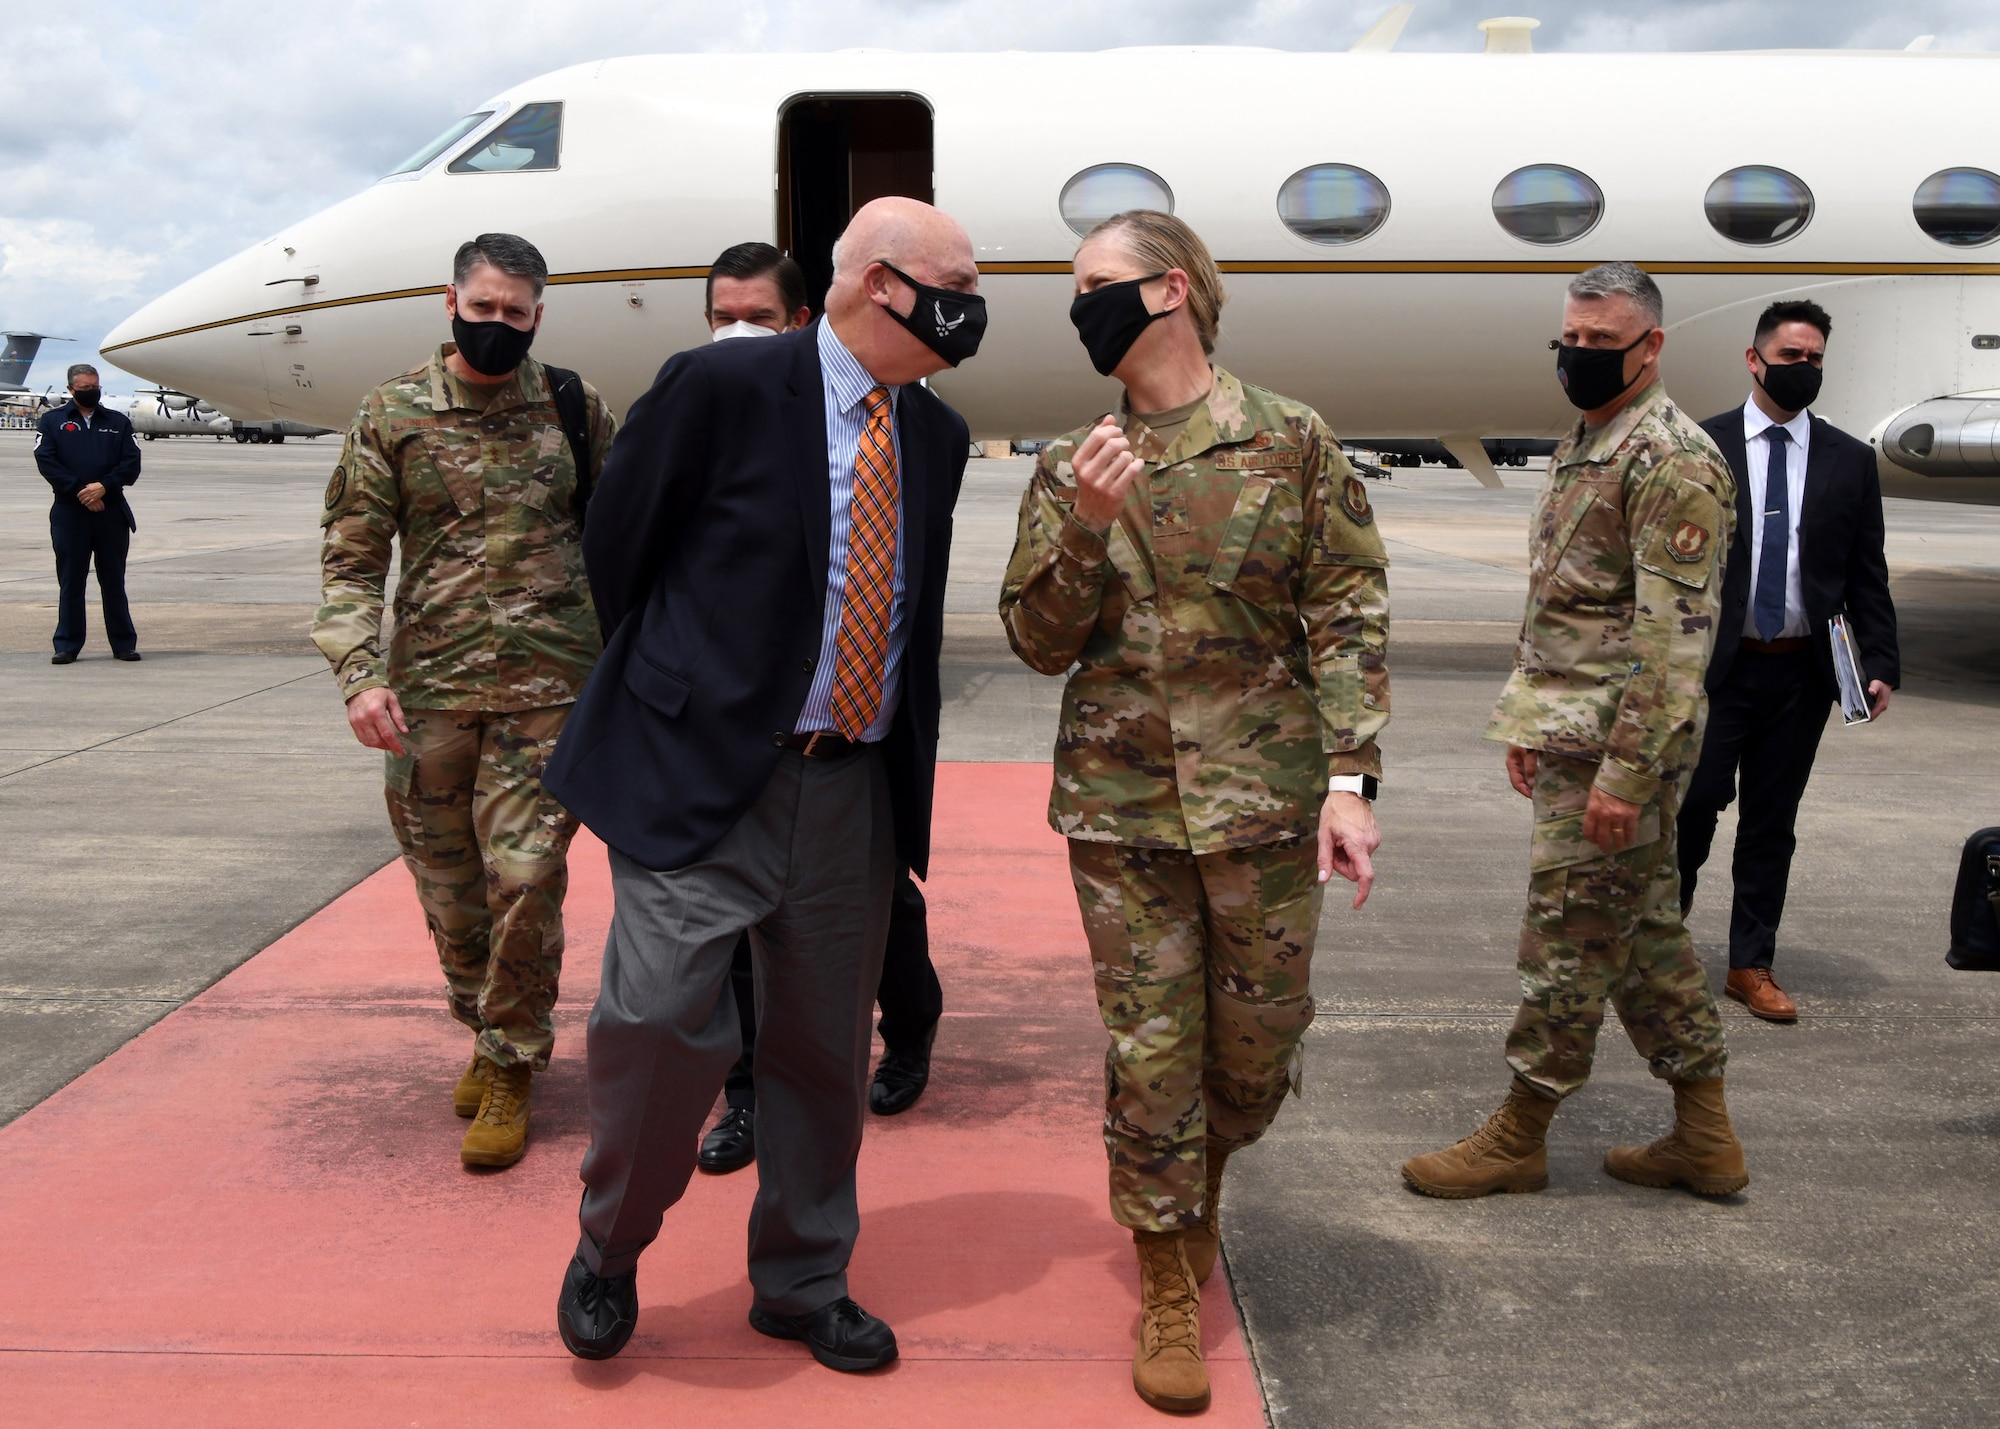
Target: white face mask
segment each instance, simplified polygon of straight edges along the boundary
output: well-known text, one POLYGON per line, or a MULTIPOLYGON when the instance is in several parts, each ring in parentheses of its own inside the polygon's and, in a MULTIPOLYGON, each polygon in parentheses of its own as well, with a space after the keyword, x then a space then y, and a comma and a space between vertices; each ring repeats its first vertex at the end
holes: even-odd
POLYGON ((745 337, 762 337, 778 335, 774 329, 746 321, 738 321, 713 330, 712 341, 745 337))

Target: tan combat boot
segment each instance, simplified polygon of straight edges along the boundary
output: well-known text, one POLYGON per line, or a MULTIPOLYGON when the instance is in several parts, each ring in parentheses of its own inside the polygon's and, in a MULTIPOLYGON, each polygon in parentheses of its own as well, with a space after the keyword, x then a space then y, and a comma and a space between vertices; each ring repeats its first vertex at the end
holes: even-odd
POLYGON ((470 1062, 454 1087, 453 1096, 454 1111, 459 1117, 468 1118, 476 1116, 484 1099, 487 1087, 491 1080, 496 1064, 476 1050, 470 1062))
POLYGON ((1401 1168, 1405 1180, 1418 1191, 1436 1197, 1452 1199, 1474 1198, 1494 1192, 1535 1192, 1547 1186, 1545 1138, 1557 1102, 1537 1095, 1517 1078, 1502 1106, 1471 1136, 1446 1149, 1409 1159, 1401 1168))
POLYGON ((495 1067, 481 1106, 461 1145, 461 1162, 468 1166, 507 1167, 520 1160, 524 1153, 530 1117, 531 1068, 525 1062, 495 1067))
POLYGON ((1211 1276, 1219 1255, 1219 1205, 1224 1169, 1230 1152, 1210 1140, 1205 1148, 1206 1178, 1203 1213, 1196 1225, 1185 1231, 1184 1239, 1188 1260, 1197 1285, 1205 1285, 1211 1276))
POLYGON ((1209 1383, 1200 1348, 1199 1295, 1187 1257, 1184 1232, 1133 1231, 1141 1272, 1142 1314, 1133 1366, 1134 1390, 1152 1407, 1169 1412, 1194 1413, 1206 1409, 1210 1401, 1209 1383))
POLYGON ((1735 1135, 1726 1108, 1723 1078, 1672 1082, 1677 1120, 1671 1133, 1645 1147, 1627 1146, 1609 1149, 1603 1162, 1607 1172, 1620 1180, 1647 1187, 1664 1188, 1678 1184, 1698 1194, 1716 1196, 1742 1191, 1749 1181, 1743 1148, 1735 1135))

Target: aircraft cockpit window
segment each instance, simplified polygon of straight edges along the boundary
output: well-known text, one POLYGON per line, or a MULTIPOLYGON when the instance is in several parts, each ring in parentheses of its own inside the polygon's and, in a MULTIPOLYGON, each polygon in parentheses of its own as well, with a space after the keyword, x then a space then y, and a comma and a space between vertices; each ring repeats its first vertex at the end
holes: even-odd
POLYGON ((1156 174, 1135 164, 1109 163, 1090 167, 1073 176, 1060 191, 1059 210, 1066 224, 1080 236, 1111 215, 1134 209, 1152 209, 1172 213, 1174 197, 1168 185, 1156 174))
POLYGON ((1583 236, 1596 226, 1604 211, 1604 196, 1595 182, 1577 170, 1557 165, 1538 165, 1521 168, 1506 176, 1494 190, 1493 208, 1496 219, 1507 232, 1527 242, 1543 245, 1561 244, 1583 236))
POLYGON ((1367 237, 1381 227, 1388 215, 1391 203, 1385 186, 1368 171, 1346 165, 1326 164, 1306 168, 1288 178, 1279 191, 1278 208, 1281 219, 1289 230, 1312 243, 1345 244, 1367 237))
POLYGON ((2000 237, 2000 175, 1978 168, 1952 168, 1931 175, 1917 189, 1914 200, 1914 217, 1924 232, 1937 241, 1954 246, 1978 246, 2000 237))
POLYGON ((487 137, 449 164, 450 173, 516 172, 557 169, 560 147, 563 105, 555 102, 524 105, 487 137))
POLYGON ((425 167, 444 151, 490 117, 494 111, 482 111, 467 116, 456 122, 437 138, 419 150, 389 172, 388 176, 412 173, 425 167))
POLYGON ((1706 215, 1713 228, 1726 239, 1748 245, 1774 245, 1796 236, 1810 221, 1814 212, 1814 197, 1805 183, 1784 170, 1763 166, 1744 166, 1725 172, 1710 185, 1703 201, 1706 215))

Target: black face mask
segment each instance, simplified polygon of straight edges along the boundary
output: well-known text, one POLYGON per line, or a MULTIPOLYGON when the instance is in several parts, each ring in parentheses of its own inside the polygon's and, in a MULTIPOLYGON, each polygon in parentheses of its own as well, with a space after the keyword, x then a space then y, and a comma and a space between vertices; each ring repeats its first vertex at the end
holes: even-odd
POLYGON ((1581 346, 1556 343, 1558 379, 1571 403, 1579 409, 1587 412, 1604 406, 1620 397, 1638 378, 1624 379, 1624 358, 1652 334, 1649 330, 1625 349, 1586 348, 1581 346))
POLYGON ((77 406, 85 412, 97 408, 101 398, 101 390, 98 386, 71 389, 71 395, 77 406))
POLYGON ((1758 383, 1775 404, 1783 411, 1797 412, 1809 407, 1819 394, 1823 378, 1822 370, 1807 361, 1785 364, 1765 364, 1765 370, 1758 383))
POLYGON ((535 336, 534 329, 522 330, 502 321, 470 322, 460 314, 452 317, 453 336, 459 354, 473 371, 492 378, 502 378, 514 371, 527 355, 535 336))
POLYGON ((1165 275, 1163 271, 1143 278, 1108 284, 1075 295, 1069 314, 1096 372, 1108 377, 1117 367, 1149 324, 1168 314, 1148 312, 1140 286, 1165 275))
POLYGON ((953 368, 977 353, 988 321, 985 298, 921 283, 884 261, 882 266, 915 291, 916 299, 908 317, 889 307, 886 311, 916 338, 953 368))

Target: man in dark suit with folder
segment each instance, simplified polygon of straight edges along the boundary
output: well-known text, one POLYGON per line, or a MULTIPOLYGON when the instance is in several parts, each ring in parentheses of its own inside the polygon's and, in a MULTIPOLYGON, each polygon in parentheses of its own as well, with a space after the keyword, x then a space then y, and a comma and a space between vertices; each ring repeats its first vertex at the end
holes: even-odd
POLYGON ((1879 478, 1873 449, 1812 414, 1832 320, 1815 302, 1775 302, 1761 314, 1746 360, 1753 386, 1746 404, 1700 423, 1724 453, 1737 479, 1738 521, 1726 571, 1722 615, 1706 680, 1711 707, 1701 755, 1684 804, 1679 836, 1683 908, 1691 907, 1700 869, 1708 856, 1720 814, 1742 786, 1732 870, 1734 886, 1727 993, 1766 1021, 1796 1021, 1797 1005, 1775 982, 1772 967, 1795 843, 1795 820, 1832 703, 1839 694, 1829 622, 1841 615, 1850 630, 1873 716, 1881 716, 1900 680, 1896 619, 1888 584, 1879 478))
POLYGON ((629 414, 592 499, 584 557, 608 644, 547 768, 547 787, 609 845, 616 905, 586 1047, 591 1139, 582 1167, 581 1237, 558 1300, 558 1329, 572 1354, 598 1360, 618 1353, 637 1323, 636 1263, 694 1172, 698 1134, 741 1044, 728 968, 739 934, 750 930, 757 985, 758 1190, 749 1225, 750 1324, 764 1335, 803 1342, 822 1365, 849 1372, 876 1368, 897 1357, 894 1332, 848 1297, 847 1268, 859 1228, 854 1176, 865 1114, 870 1022, 899 865, 925 875, 940 707, 939 658, 953 511, 970 444, 965 421, 917 382, 974 354, 986 321, 972 248, 960 225, 926 203, 891 197, 863 206, 839 241, 823 319, 771 340, 715 343, 675 355, 629 414))

